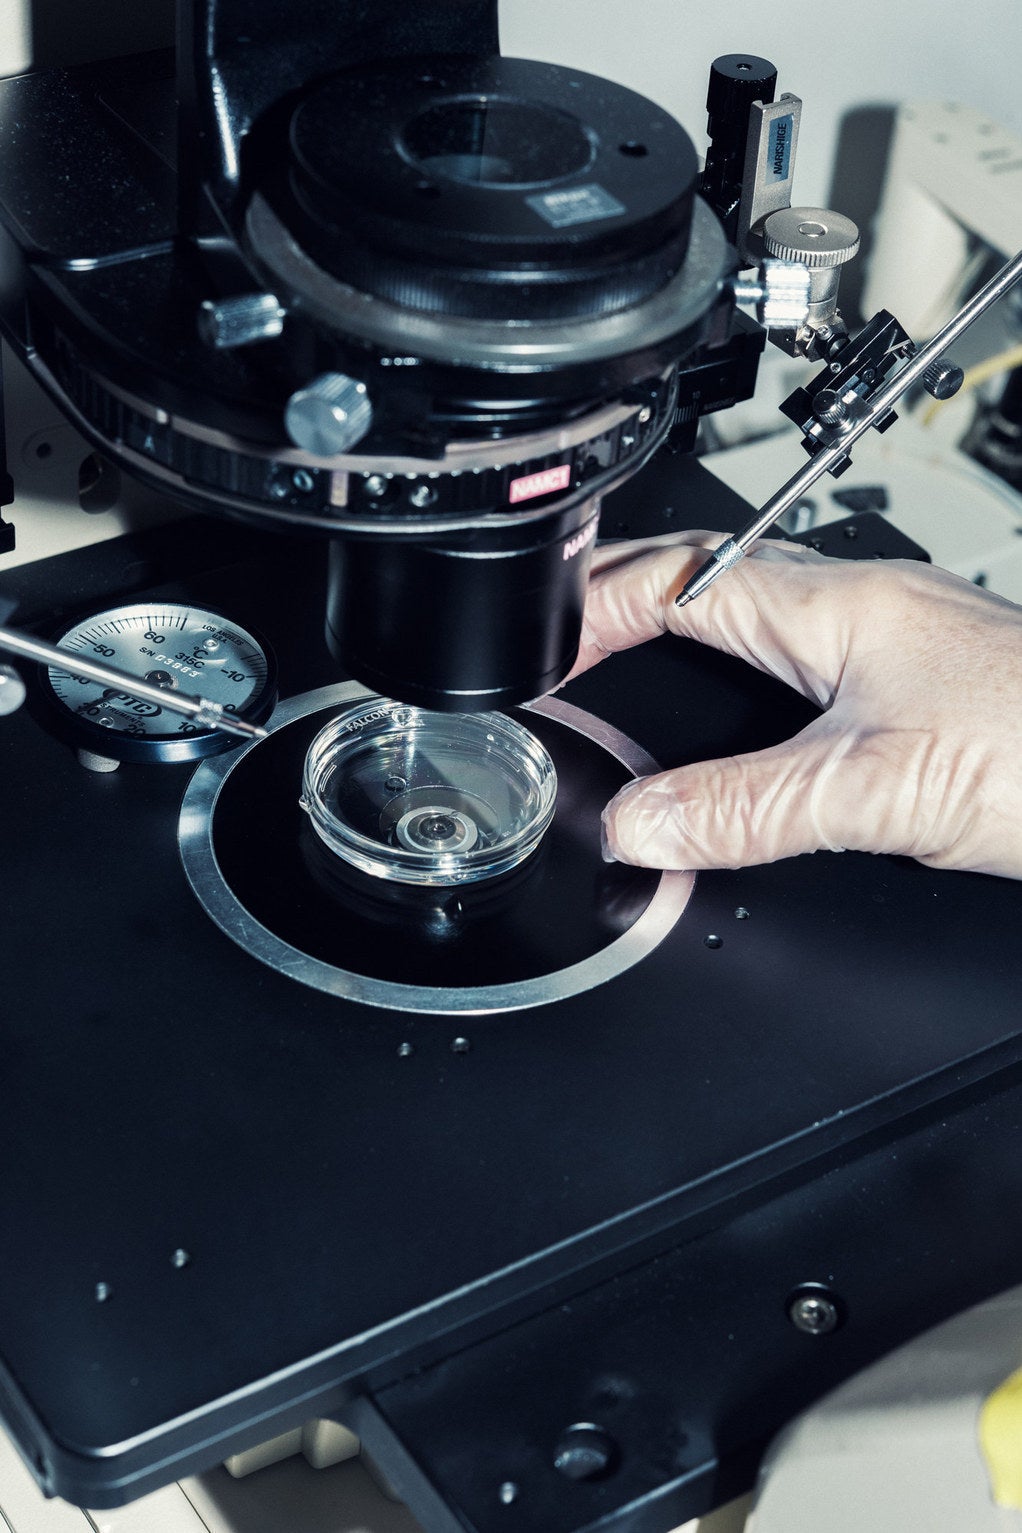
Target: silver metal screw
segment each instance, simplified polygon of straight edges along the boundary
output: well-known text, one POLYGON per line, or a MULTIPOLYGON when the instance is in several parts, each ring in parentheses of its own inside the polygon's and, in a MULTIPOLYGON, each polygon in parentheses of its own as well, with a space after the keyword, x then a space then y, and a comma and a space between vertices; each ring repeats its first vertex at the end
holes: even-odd
POLYGON ((112 1288, 107 1282, 98 1282, 95 1287, 95 1297, 98 1302, 102 1303, 108 1301, 112 1294, 112 1288))
POLYGON ((502 1483, 499 1489, 498 1494, 500 1502, 504 1505, 510 1505, 517 1499, 519 1492, 519 1486, 514 1482, 509 1480, 502 1483))
POLYGON ((832 426, 840 425, 847 419, 849 411, 847 403, 834 390, 827 389, 819 391, 814 402, 814 415, 821 424, 832 426))
POLYGON ((418 509, 425 509, 434 503, 437 497, 436 490, 428 484, 421 483, 415 486, 411 491, 409 497, 410 503, 418 509))
POLYGON ((376 499, 381 497, 386 493, 388 486, 388 481, 383 475, 373 474, 366 477, 364 484, 365 493, 370 498, 376 499))
POLYGON ((181 1269, 188 1265, 191 1259, 189 1253, 182 1248, 178 1248, 173 1253, 171 1257, 171 1263, 177 1269, 181 1269))
POLYGON ((611 1436, 593 1423, 579 1423, 567 1429, 556 1446, 553 1462, 556 1469, 567 1478, 576 1481, 597 1479, 608 1473, 614 1466, 619 1456, 617 1444, 611 1436))
POLYGON ((806 1334, 817 1335, 829 1334, 837 1328, 840 1318, 838 1307, 828 1295, 822 1293, 804 1293, 796 1296, 789 1305, 788 1316, 795 1328, 806 1334))

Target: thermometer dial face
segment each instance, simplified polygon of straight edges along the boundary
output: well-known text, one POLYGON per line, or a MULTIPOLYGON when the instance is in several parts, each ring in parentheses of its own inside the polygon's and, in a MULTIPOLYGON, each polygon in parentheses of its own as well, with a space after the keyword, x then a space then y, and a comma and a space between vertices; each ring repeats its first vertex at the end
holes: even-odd
MULTIPOLYGON (((102 661, 167 690, 203 697, 252 722, 262 722, 275 701, 275 668, 268 650, 250 633, 222 615, 198 607, 168 603, 142 603, 115 607, 77 623, 57 640, 58 646, 84 658, 102 661)), ((65 731, 77 746, 117 760, 143 762, 192 760, 231 748, 238 742, 222 731, 207 729, 170 710, 53 667, 46 671, 45 688, 57 706, 65 731)))

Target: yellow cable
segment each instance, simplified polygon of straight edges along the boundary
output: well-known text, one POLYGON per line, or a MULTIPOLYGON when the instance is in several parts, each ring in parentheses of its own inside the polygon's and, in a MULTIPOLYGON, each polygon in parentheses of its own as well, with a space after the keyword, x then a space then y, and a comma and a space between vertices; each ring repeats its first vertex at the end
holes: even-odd
MULTIPOLYGON (((965 372, 962 384, 952 399, 957 399, 967 392, 976 388, 1000 373, 1012 370, 1022 365, 1022 342, 979 363, 965 372)), ((925 427, 931 424, 942 404, 949 402, 933 399, 921 414, 921 424, 925 427)))
POLYGON ((1022 1510, 1022 1369, 1003 1382, 984 1402, 979 1417, 979 1442, 991 1483, 994 1500, 998 1506, 1022 1510))

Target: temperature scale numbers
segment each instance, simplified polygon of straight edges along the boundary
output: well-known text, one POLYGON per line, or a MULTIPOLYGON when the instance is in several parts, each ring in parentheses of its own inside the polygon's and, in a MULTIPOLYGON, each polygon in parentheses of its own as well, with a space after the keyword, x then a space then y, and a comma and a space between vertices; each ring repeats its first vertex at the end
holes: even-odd
MULTIPOLYGON (((274 670, 268 650, 252 634, 217 613, 191 606, 138 604, 99 613, 75 625, 57 640, 60 649, 108 664, 166 690, 199 696, 255 722, 263 721, 274 701, 274 670)), ((207 729, 153 702, 133 697, 128 690, 120 690, 50 667, 46 674, 47 685, 77 746, 121 760, 188 760, 230 748, 234 742, 224 732, 207 729)))

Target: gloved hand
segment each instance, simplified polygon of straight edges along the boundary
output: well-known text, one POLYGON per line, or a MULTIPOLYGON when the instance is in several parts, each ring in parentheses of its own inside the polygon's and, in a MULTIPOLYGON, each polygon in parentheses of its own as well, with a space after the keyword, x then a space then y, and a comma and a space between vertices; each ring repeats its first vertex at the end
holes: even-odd
POLYGON ((691 870, 752 865, 823 848, 908 854, 933 867, 965 869, 1022 878, 1022 608, 934 567, 903 561, 857 563, 826 558, 799 545, 764 541, 702 595, 680 610, 673 600, 721 534, 694 532, 602 549, 594 557, 580 655, 571 675, 667 629, 742 658, 794 687, 827 711, 790 741, 761 752, 688 766, 628 784, 603 813, 606 849, 616 860, 645 866, 691 870))

